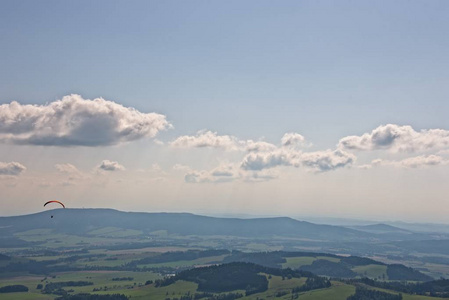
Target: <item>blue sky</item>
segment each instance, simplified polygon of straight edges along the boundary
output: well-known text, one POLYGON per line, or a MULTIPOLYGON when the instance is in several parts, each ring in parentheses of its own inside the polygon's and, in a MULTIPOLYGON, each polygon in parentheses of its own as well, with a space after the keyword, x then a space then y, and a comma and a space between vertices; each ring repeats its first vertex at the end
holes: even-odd
MULTIPOLYGON (((143 113, 153 112, 164 115, 173 128, 159 131, 156 138, 165 145, 155 145, 153 136, 146 134, 121 146, 121 141, 114 140, 113 145, 90 146, 20 145, 6 142, 0 145, 1 163, 19 162, 26 167, 26 172, 14 179, 18 182, 48 176, 48 182, 55 180, 48 173, 57 164, 70 164, 85 171, 105 160, 122 163, 128 172, 157 165, 165 171, 168 182, 188 188, 185 198, 209 198, 233 187, 239 200, 251 197, 249 184, 198 184, 194 192, 182 174, 173 174, 172 165, 179 164, 189 168, 188 172, 210 169, 226 163, 240 163, 239 154, 214 148, 185 151, 171 148, 169 144, 181 136, 195 136, 199 130, 210 130, 220 136, 231 136, 243 141, 260 139, 278 145, 283 135, 290 132, 300 133, 309 143, 307 151, 335 150, 341 138, 368 133, 382 125, 411 126, 417 132, 423 129, 449 129, 448 111, 449 45, 449 3, 445 1, 127 1, 2 1, 0 8, 0 104, 11 103, 45 105, 71 94, 78 94, 85 100, 101 97, 143 113), (30 157, 38 153, 41 161, 31 161, 30 157)), ((437 196, 440 207, 448 188, 433 186, 447 170, 444 144, 433 151, 414 150, 414 154, 392 154, 373 145, 370 151, 350 152, 357 157, 352 166, 364 166, 379 158, 389 163, 413 157, 437 155, 444 161, 434 168, 397 174, 403 183, 393 195, 399 200, 398 208, 390 217, 400 219, 407 216, 398 209, 407 202, 410 193, 401 190, 420 180, 432 182, 417 201, 416 220, 421 201, 429 194, 437 196)), ((305 176, 312 186, 319 186, 325 176, 336 177, 326 184, 339 184, 348 191, 354 187, 354 180, 344 176, 360 177, 365 188, 350 196, 354 202, 370 193, 372 180, 387 185, 387 170, 347 176, 347 169, 331 171, 331 175, 302 173, 295 168, 281 169, 296 163, 291 161, 279 166, 280 178, 257 184, 264 191, 282 190, 277 195, 283 199, 293 199, 297 192, 283 192, 299 176, 305 176)), ((172 199, 167 205, 159 205, 157 209, 207 211, 200 201, 183 206, 183 195, 169 195, 161 188, 156 195, 172 199)), ((22 201, 11 213, 19 212, 28 197, 6 182, 11 187, 7 195, 22 201)), ((111 205, 118 208, 152 210, 142 204, 144 191, 135 192, 136 205, 128 207, 111 205)), ((302 195, 329 203, 333 202, 332 196, 310 192, 302 195)), ((108 207, 112 192, 96 191, 102 200, 95 205, 108 207)), ((51 186, 39 194, 41 198, 67 193, 51 186)), ((351 214, 371 217, 362 202, 351 214)), ((285 209, 276 213, 289 213, 290 200, 286 200, 285 209)), ((228 203, 236 212, 240 207, 228 199, 228 203)), ((311 204, 309 214, 320 212, 311 204)), ((375 215, 382 216, 380 204, 375 215)), ((268 206, 259 213, 269 211, 268 206)))

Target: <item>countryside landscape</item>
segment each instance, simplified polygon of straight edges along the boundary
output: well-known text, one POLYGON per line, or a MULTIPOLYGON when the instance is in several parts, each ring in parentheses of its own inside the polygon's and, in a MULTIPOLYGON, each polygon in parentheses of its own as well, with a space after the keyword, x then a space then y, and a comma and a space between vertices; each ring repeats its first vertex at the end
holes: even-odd
POLYGON ((449 0, 225 0, 127 0, 0 0, 0 300, 426 300, 449 299, 449 0))
POLYGON ((2 299, 81 299, 89 294, 90 299, 144 299, 326 299, 348 299, 357 293, 378 293, 383 297, 395 299, 435 299, 449 297, 449 275, 448 232, 417 232, 384 224, 365 225, 354 228, 310 223, 289 218, 267 218, 245 219, 209 217, 191 214, 163 213, 140 213, 124 212, 108 209, 56 209, 30 215, 0 218, 1 239, 0 292, 11 286, 21 286, 27 290, 2 294, 2 299))

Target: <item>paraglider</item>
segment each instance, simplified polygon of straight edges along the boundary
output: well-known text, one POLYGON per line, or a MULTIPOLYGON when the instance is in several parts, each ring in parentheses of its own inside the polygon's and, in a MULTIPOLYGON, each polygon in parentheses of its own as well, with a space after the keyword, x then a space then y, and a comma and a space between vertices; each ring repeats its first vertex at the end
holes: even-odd
MULTIPOLYGON (((52 203, 56 203, 60 204, 64 209, 65 207, 65 206, 62 202, 55 200, 51 200, 53 201, 48 201, 44 204, 44 208, 47 204, 52 203)), ((53 215, 51 215, 51 218, 53 218, 53 215)))
POLYGON ((47 204, 52 203, 59 203, 64 209, 65 207, 65 206, 62 202, 55 200, 51 200, 53 201, 49 201, 44 204, 44 208, 47 204))

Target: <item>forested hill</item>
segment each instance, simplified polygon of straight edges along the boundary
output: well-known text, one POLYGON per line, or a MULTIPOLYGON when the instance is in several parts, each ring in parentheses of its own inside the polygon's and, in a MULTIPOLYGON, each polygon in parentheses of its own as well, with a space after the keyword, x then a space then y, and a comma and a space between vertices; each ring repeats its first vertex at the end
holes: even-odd
POLYGON ((307 222, 295 220, 287 217, 245 219, 208 217, 185 213, 149 213, 123 212, 110 209, 56 209, 35 214, 10 217, 0 217, 0 233, 5 234, 40 228, 49 228, 59 232, 75 234, 83 234, 94 229, 111 226, 127 229, 135 229, 150 232, 161 230, 166 230, 169 234, 190 235, 219 235, 252 237, 285 236, 293 236, 317 240, 340 241, 356 239, 361 240, 368 240, 374 237, 371 234, 343 227, 326 225, 319 225, 307 222))

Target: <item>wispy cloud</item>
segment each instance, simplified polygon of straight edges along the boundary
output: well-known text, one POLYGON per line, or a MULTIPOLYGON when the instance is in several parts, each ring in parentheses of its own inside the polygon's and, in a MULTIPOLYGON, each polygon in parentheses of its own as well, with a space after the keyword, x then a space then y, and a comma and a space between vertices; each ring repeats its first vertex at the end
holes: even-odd
POLYGON ((6 163, 4 162, 0 162, 0 175, 13 176, 17 176, 19 175, 26 170, 26 167, 23 165, 17 162, 10 162, 6 163))
POLYGON ((62 164, 56 164, 55 167, 59 172, 66 174, 80 174, 81 172, 73 165, 69 163, 64 163, 62 164))
POLYGON ((60 100, 44 105, 23 105, 17 102, 0 105, 0 142, 7 142, 17 144, 58 146, 100 146, 113 145, 149 137, 153 137, 160 131, 171 127, 165 116, 157 113, 142 113, 133 108, 125 107, 117 103, 100 98, 92 100, 87 100, 78 95, 69 95, 60 100))
POLYGON ((200 171, 196 170, 189 169, 184 178, 187 183, 197 183, 212 182, 216 183, 221 182, 229 182, 234 180, 240 177, 238 168, 233 164, 220 164, 219 166, 209 171, 203 170, 200 171))
POLYGON ((195 170, 189 169, 184 178, 186 183, 224 183, 239 180, 247 182, 259 182, 266 181, 278 178, 277 172, 270 170, 257 170, 259 171, 245 170, 239 168, 238 164, 224 163, 211 170, 195 170))
POLYGON ((228 135, 220 135, 216 132, 201 130, 196 135, 188 136, 180 136, 170 143, 171 146, 181 148, 203 148, 207 147, 214 148, 221 148, 227 150, 239 150, 241 145, 236 137, 228 135))
POLYGON ((421 155, 404 159, 395 161, 396 160, 387 160, 377 159, 372 161, 371 165, 372 167, 383 166, 392 166, 402 168, 419 168, 436 166, 449 164, 449 159, 444 159, 443 157, 436 155, 421 155))

